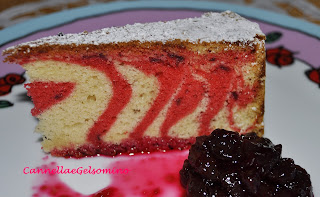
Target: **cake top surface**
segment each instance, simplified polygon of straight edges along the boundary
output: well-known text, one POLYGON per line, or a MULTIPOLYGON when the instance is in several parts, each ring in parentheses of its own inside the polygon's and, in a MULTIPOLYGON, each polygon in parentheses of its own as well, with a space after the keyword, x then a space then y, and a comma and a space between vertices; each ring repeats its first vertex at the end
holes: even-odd
POLYGON ((125 42, 133 41, 148 42, 158 41, 163 42, 179 39, 183 41, 188 41, 193 43, 202 42, 218 42, 222 41, 234 43, 235 42, 243 42, 254 41, 254 37, 257 35, 265 36, 260 29, 258 24, 250 21, 231 11, 226 11, 221 13, 216 13, 212 12, 203 14, 201 17, 174 20, 165 22, 140 23, 136 23, 132 25, 128 25, 121 27, 114 27, 106 28, 90 32, 84 32, 76 34, 62 34, 43 38, 18 45, 17 47, 22 46, 36 47, 46 44, 52 45, 85 44, 94 44, 94 45, 125 42))

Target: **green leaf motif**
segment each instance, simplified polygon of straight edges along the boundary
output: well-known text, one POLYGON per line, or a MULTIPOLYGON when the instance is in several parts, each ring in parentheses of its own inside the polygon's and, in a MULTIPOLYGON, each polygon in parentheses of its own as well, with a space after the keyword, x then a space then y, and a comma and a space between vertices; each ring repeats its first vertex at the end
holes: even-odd
POLYGON ((14 106, 12 105, 14 104, 6 100, 0 100, 0 109, 3 108, 14 106))
POLYGON ((266 43, 270 43, 274 42, 278 40, 282 37, 282 33, 280 32, 270 32, 272 33, 268 33, 266 36, 266 43))

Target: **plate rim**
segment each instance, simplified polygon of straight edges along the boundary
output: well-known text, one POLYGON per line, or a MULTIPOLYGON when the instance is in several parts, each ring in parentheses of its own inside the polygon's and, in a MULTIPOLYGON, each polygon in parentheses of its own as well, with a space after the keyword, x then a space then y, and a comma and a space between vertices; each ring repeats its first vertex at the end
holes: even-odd
POLYGON ((255 19, 275 25, 277 25, 304 33, 317 38, 320 40, 320 26, 304 20, 262 9, 241 5, 217 2, 199 1, 184 1, 183 6, 180 1, 175 0, 173 1, 160 0, 150 1, 142 0, 140 1, 120 2, 98 3, 68 10, 65 10, 31 19, 8 27, 0 31, 0 47, 13 41, 37 32, 45 30, 85 18, 98 16, 116 12, 132 10, 154 9, 171 10, 188 10, 211 11, 221 11, 230 10, 248 18, 255 19))

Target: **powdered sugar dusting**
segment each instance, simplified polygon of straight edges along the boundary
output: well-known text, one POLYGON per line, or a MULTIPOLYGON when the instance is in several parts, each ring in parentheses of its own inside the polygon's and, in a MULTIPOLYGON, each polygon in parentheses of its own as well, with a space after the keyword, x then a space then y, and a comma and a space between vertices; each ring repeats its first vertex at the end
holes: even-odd
POLYGON ((90 32, 84 32, 77 34, 69 34, 52 36, 19 45, 18 47, 28 45, 31 47, 39 46, 45 44, 57 44, 61 45, 74 44, 95 44, 93 45, 103 44, 125 42, 133 41, 137 40, 141 42, 148 42, 157 41, 164 42, 178 39, 194 43, 201 42, 224 41, 233 43, 239 41, 244 43, 250 41, 254 41, 254 37, 257 35, 264 35, 260 29, 257 23, 251 22, 242 17, 237 14, 230 11, 226 11, 221 13, 207 13, 198 18, 181 19, 165 22, 158 22, 142 24, 138 23, 121 27, 116 27, 106 28, 90 32))

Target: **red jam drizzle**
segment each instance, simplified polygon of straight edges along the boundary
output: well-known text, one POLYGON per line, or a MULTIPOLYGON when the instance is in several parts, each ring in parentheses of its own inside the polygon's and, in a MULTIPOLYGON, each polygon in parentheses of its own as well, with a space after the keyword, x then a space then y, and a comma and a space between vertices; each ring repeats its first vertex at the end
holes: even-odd
POLYGON ((227 51, 202 55, 183 49, 175 48, 175 53, 162 50, 146 50, 142 52, 134 48, 130 48, 120 52, 112 49, 105 54, 96 54, 90 55, 89 53, 65 54, 62 56, 55 54, 38 55, 44 60, 50 59, 72 63, 74 63, 101 71, 112 81, 113 87, 113 95, 109 104, 98 120, 90 130, 88 136, 88 141, 100 146, 102 142, 100 139, 110 128, 115 121, 117 116, 130 100, 132 93, 132 88, 120 73, 115 68, 115 62, 132 66, 148 75, 156 76, 160 85, 160 90, 153 104, 136 127, 130 134, 130 138, 137 139, 141 138, 146 130, 153 122, 161 111, 173 96, 173 101, 169 107, 166 119, 161 127, 161 137, 168 137, 169 129, 176 123, 187 115, 194 111, 204 97, 207 97, 209 101, 206 110, 202 112, 199 118, 200 128, 198 132, 200 136, 211 132, 210 127, 210 122, 224 106, 225 101, 229 102, 228 110, 230 115, 228 119, 231 126, 235 131, 240 131, 240 128, 236 127, 233 118, 232 109, 236 106, 243 107, 252 101, 256 95, 255 91, 257 84, 252 87, 247 87, 244 82, 243 76, 235 70, 240 70, 243 65, 254 61, 255 55, 250 50, 242 51, 227 51), (205 81, 197 80, 195 75, 202 77, 205 81), (178 88, 180 88, 180 92, 174 95, 178 88))
MULTIPOLYGON (((183 165, 184 160, 188 157, 188 151, 171 151, 164 153, 152 153, 147 155, 123 156, 119 160, 115 162, 108 168, 129 169, 128 174, 111 174, 111 184, 107 187, 91 195, 84 195, 73 190, 59 179, 58 174, 44 174, 40 175, 37 184, 33 188, 33 197, 40 197, 44 196, 51 197, 111 197, 123 197, 127 196, 146 197, 165 197, 170 196, 185 197, 186 194, 184 189, 180 184, 180 179, 179 172, 183 165)), ((56 168, 57 164, 58 163, 52 162, 48 165, 43 165, 42 168, 56 168)), ((45 160, 47 163, 48 159, 45 160)))

